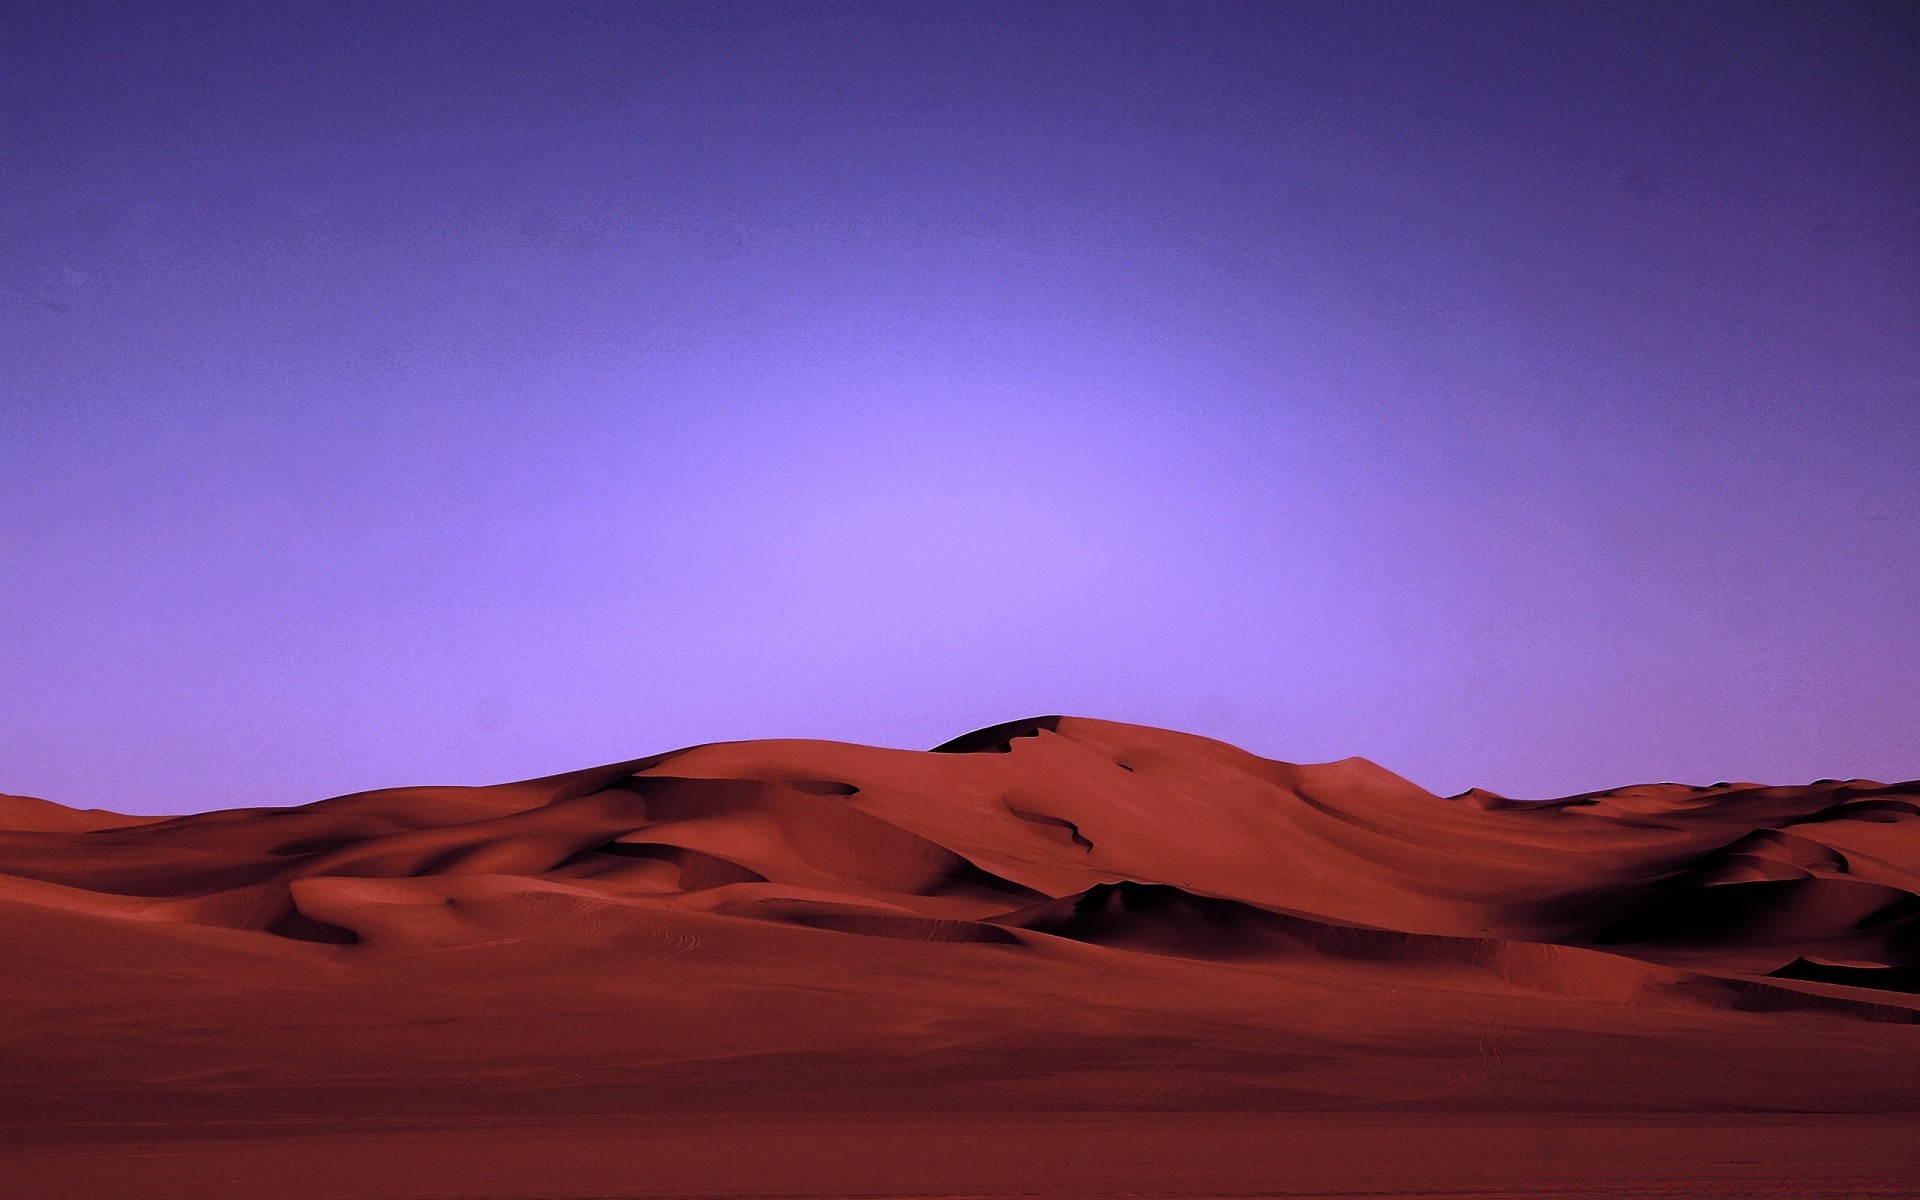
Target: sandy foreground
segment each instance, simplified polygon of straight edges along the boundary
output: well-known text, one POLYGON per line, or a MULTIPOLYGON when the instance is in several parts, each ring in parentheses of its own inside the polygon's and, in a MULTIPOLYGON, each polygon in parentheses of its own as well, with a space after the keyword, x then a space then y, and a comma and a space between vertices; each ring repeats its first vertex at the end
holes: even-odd
POLYGON ((12 1194, 48 1197, 413 1197, 436 1200, 603 1197, 1494 1197, 1547 1196, 1796 1197, 1912 1196, 1920 1162, 1912 1120, 1894 1117, 1649 1115, 1643 1118, 1532 1116, 1466 1119, 1435 1114, 1371 1116, 1158 1113, 970 1114, 631 1119, 588 1115, 493 1122, 290 1122, 281 1127, 193 1125, 42 1130, 31 1144, 9 1147, 3 1159, 12 1194))
POLYGON ((1368 762, 1282 764, 1188 735, 1068 717, 985 729, 929 754, 803 741, 720 744, 499 788, 401 788, 292 807, 145 819, 0 798, 0 1194, 39 1197, 425 1198, 995 1196, 1920 1196, 1920 785, 1835 780, 1794 787, 1659 784, 1533 804, 1477 792, 1441 799, 1368 762))

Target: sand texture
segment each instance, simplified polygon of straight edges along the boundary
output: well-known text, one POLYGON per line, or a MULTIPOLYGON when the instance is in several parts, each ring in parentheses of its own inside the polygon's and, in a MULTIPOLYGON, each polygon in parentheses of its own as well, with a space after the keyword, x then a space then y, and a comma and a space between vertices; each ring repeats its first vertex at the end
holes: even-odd
POLYGON ((0 796, 0 1195, 369 1198, 1008 1196, 1913 1196, 1920 1181, 1920 783, 1649 785, 1535 803, 1476 792, 1443 799, 1363 759, 1295 766, 1190 735, 1086 719, 1045 717, 982 730, 928 753, 809 741, 727 742, 496 788, 394 788, 291 807, 144 819, 0 796))

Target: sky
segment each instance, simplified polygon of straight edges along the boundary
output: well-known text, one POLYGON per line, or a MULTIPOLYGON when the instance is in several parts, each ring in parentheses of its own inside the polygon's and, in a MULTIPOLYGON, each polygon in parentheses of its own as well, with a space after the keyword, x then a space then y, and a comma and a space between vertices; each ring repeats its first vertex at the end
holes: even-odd
POLYGON ((1920 9, 1890 4, 848 3, 0 4, 0 790, 140 813, 289 804, 385 785, 498 783, 717 740, 805 736, 920 749, 992 722, 1054 711, 1184 729, 1293 762, 1365 755, 1442 794, 1477 786, 1536 799, 1637 782, 1920 777, 1920 9))

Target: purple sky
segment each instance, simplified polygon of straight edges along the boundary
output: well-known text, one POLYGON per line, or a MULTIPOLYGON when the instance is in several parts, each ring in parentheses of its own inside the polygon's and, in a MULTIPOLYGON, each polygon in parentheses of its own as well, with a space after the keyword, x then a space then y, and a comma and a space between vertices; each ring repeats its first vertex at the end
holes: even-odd
POLYGON ((0 790, 141 812, 289 803, 380 785, 499 782, 710 740, 800 735, 922 748, 978 725, 1054 710, 1190 729, 1292 761, 1365 754, 1432 788, 1544 796, 1638 781, 1920 776, 1920 11, 1909 5, 935 4, 0 4, 0 790))

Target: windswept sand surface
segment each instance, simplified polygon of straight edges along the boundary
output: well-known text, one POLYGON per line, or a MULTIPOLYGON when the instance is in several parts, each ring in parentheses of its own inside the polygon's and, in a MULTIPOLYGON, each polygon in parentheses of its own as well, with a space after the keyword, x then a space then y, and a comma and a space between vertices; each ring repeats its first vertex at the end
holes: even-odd
POLYGON ((1913 1196, 1920 1180, 1920 783, 1651 785, 1533 804, 1477 792, 1441 799, 1367 761, 1279 764, 1200 737, 1090 720, 1051 717, 984 730, 927 754, 803 740, 720 744, 498 788, 398 788, 304 805, 151 820, 0 797, 1 1194, 42 1197, 1129 1196, 1913 1196))

